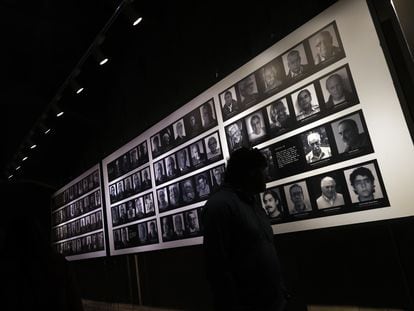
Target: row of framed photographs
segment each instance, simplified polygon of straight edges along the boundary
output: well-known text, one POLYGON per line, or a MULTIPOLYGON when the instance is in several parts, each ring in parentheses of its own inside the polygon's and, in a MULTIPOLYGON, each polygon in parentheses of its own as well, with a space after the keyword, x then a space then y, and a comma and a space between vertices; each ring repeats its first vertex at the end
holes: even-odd
POLYGON ((63 242, 54 244, 55 250, 65 256, 71 256, 83 254, 93 252, 104 250, 104 233, 101 231, 90 235, 84 236, 63 242))
POLYGON ((153 244, 159 243, 158 230, 156 219, 147 221, 113 230, 113 234, 114 248, 119 249, 135 247, 153 244))
POLYGON ((260 200, 263 207, 271 220, 272 223, 279 223, 295 221, 302 219, 314 218, 358 211, 389 206, 389 202, 379 168, 376 160, 372 160, 367 162, 336 170, 275 187, 270 188, 260 195, 260 200))
POLYGON ((263 100, 300 81, 314 73, 324 68, 345 57, 345 54, 335 20, 309 37, 272 60, 254 72, 219 94, 220 101, 223 119, 226 120, 253 106, 263 100))
POLYGON ((214 99, 211 99, 188 113, 182 118, 161 130, 150 138, 151 144, 152 158, 154 159, 164 153, 198 135, 217 125, 217 116, 215 110, 214 99))
POLYGON ((108 178, 109 182, 145 164, 149 162, 147 142, 145 141, 133 148, 119 157, 107 164, 108 178))
POLYGON ((144 195, 130 200, 121 204, 112 206, 111 209, 111 213, 112 225, 113 227, 127 223, 137 220, 150 217, 155 215, 155 208, 153 196, 152 192, 144 195))
POLYGON ((338 112, 359 103, 359 101, 349 67, 348 65, 344 65, 317 79, 310 83, 295 90, 289 94, 272 102, 268 105, 231 124, 226 126, 225 130, 229 149, 231 152, 243 146, 248 147, 253 146, 275 137, 279 136, 309 123, 338 112))
POLYGON ((151 188, 152 184, 150 170, 150 166, 137 171, 130 175, 123 178, 114 183, 109 185, 109 189, 110 203, 112 204, 119 201, 139 193, 151 188))
POLYGON ((161 213, 191 204, 208 199, 208 197, 218 189, 224 182, 224 165, 219 165, 179 181, 157 190, 158 212, 161 213))
POLYGON ((163 159, 161 159, 153 164, 155 177, 155 183, 158 185, 186 174, 199 168, 223 159, 222 148, 218 132, 215 132, 205 137, 204 137, 188 146, 181 149, 163 159))
POLYGON ((92 190, 100 186, 100 179, 99 170, 97 170, 92 173, 80 180, 80 181, 69 187, 62 192, 55 196, 52 201, 52 210, 55 210, 64 205, 78 198, 92 190))
POLYGON ((164 216, 160 218, 162 239, 164 243, 165 242, 190 238, 196 237, 202 235, 202 224, 200 220, 201 218, 202 207, 198 207, 198 208, 187 210, 186 211, 170 215, 164 216))
POLYGON ((271 181, 280 179, 318 168, 354 158, 374 152, 363 114, 361 110, 354 112, 332 121, 306 131, 261 149, 260 150, 267 160, 268 165, 266 171, 266 180, 271 181))
POLYGON ((103 227, 102 211, 97 211, 86 216, 71 222, 55 228, 52 231, 52 241, 58 241, 62 240, 100 229, 103 227))
POLYGON ((97 190, 70 204, 69 205, 54 212, 52 212, 52 225, 55 226, 87 213, 101 207, 101 190, 97 190))

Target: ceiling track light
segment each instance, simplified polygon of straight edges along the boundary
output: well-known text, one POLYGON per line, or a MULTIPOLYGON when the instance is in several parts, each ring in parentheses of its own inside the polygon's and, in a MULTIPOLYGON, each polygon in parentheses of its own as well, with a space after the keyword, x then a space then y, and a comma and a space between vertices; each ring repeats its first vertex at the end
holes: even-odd
POLYGON ((143 18, 141 15, 139 15, 131 5, 129 5, 125 7, 123 12, 124 12, 127 17, 132 25, 133 26, 135 26, 142 22, 143 18))
POLYGON ((28 158, 28 156, 24 156, 22 159, 22 162, 26 161, 28 158))
POLYGON ((100 48, 96 48, 94 51, 94 53, 96 60, 100 66, 101 66, 107 63, 110 60, 106 57, 105 57, 100 48))
POLYGON ((79 84, 75 79, 72 79, 71 81, 71 85, 76 94, 79 94, 84 91, 84 88, 80 85, 79 84))
POLYGON ((30 148, 31 149, 35 149, 37 147, 37 143, 36 145, 30 138, 28 141, 28 145, 30 148))
POLYGON ((41 123, 39 126, 41 131, 42 131, 43 134, 47 135, 51 130, 51 128, 46 126, 44 123, 41 123))
POLYGON ((61 117, 64 113, 65 112, 61 109, 55 104, 52 107, 52 109, 54 113, 56 116, 57 117, 61 117))

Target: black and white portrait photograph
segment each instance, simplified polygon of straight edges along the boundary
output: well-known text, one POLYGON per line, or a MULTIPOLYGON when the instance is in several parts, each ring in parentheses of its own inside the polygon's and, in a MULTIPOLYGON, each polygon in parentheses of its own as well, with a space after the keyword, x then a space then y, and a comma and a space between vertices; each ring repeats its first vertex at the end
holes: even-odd
POLYGON ((161 224, 162 240, 165 241, 169 241, 173 239, 174 237, 174 233, 172 220, 172 216, 170 215, 161 218, 161 224))
POLYGON ((309 194, 306 183, 305 181, 301 181, 295 183, 284 186, 285 197, 286 197, 289 213, 292 215, 305 212, 309 212, 312 210, 312 206, 311 206, 309 194))
POLYGON ((154 163, 154 171, 156 184, 160 184, 166 181, 166 175, 165 171, 164 162, 163 160, 159 160, 159 161, 154 163))
POLYGON ((179 171, 178 170, 176 161, 175 154, 173 154, 165 158, 165 162, 166 174, 167 179, 171 179, 176 177, 177 176, 179 171))
POLYGON ((204 148, 204 145, 202 140, 200 140, 190 145, 190 152, 191 162, 193 166, 198 166, 203 165, 206 159, 206 156, 204 148))
POLYGON ((286 78, 286 74, 283 65, 281 57, 276 58, 259 69, 259 78, 263 87, 263 92, 269 94, 274 93, 280 90, 283 85, 286 78))
POLYGON ((191 165, 190 160, 188 148, 184 148, 178 151, 177 150, 176 156, 177 160, 178 168, 181 174, 183 174, 187 172, 191 169, 191 165))
POLYGON ((348 73, 345 67, 344 67, 329 75, 320 79, 320 84, 324 99, 326 109, 331 109, 338 106, 344 105, 348 105, 353 104, 357 102, 356 92, 352 87, 348 73))
POLYGON ((153 156, 154 157, 158 156, 161 152, 161 140, 159 132, 158 134, 154 135, 151 139, 151 149, 153 156))
POLYGON ((313 58, 315 65, 327 63, 331 63, 345 56, 343 49, 338 38, 337 32, 335 31, 334 24, 331 24, 323 29, 313 36, 309 38, 309 44, 312 52, 313 58))
POLYGON ((168 186, 168 192, 169 202, 171 207, 176 207, 180 205, 180 196, 181 198, 179 184, 177 183, 175 183, 168 186))
POLYGON ((140 191, 141 187, 141 177, 139 172, 135 172, 137 173, 132 174, 132 185, 133 191, 134 193, 138 193, 140 191))
POLYGON ((293 104, 297 121, 301 121, 317 114, 320 112, 320 106, 314 85, 311 84, 291 94, 293 104))
POLYGON ((115 184, 111 185, 109 187, 110 202, 112 203, 116 201, 117 201, 117 193, 115 184))
POLYGON ((248 146, 246 135, 246 131, 243 123, 243 119, 238 121, 226 127, 226 132, 229 149, 230 153, 244 146, 248 146))
POLYGON ((148 236, 149 241, 153 242, 157 242, 158 240, 158 232, 156 220, 152 220, 147 222, 148 236))
MULTIPOLYGON (((119 215, 118 206, 112 206, 111 209, 111 211, 112 225, 115 226, 119 224, 119 215)), ((84 218, 81 218, 81 222, 83 225, 83 227, 85 227, 85 223, 84 218)))
POLYGON ((259 142, 265 138, 267 133, 263 116, 262 112, 260 110, 244 118, 248 136, 249 140, 251 144, 255 144, 259 142))
POLYGON ((186 132, 188 137, 194 137, 201 133, 202 129, 200 111, 199 109, 195 109, 195 110, 189 113, 184 117, 184 121, 186 132))
POLYGON ((346 188, 345 184, 343 180, 343 174, 336 172, 331 172, 311 178, 310 186, 311 184, 312 186, 313 197, 316 199, 316 205, 319 210, 340 207, 346 205, 345 199, 345 195, 346 188))
POLYGON ((141 181, 142 189, 149 189, 147 188, 151 187, 151 179, 150 170, 148 166, 141 171, 141 181))
POLYGON ((174 144, 174 140, 172 127, 169 126, 161 131, 160 133, 161 141, 161 152, 165 152, 172 148, 174 144))
POLYGON ((143 223, 138 223, 137 228, 138 226, 138 230, 139 242, 142 244, 146 243, 148 240, 148 236, 146 223, 145 222, 143 223))
POLYGON ((117 189, 117 198, 118 200, 124 197, 124 187, 123 180, 121 180, 116 183, 117 189))
POLYGON ((138 151, 136 147, 129 151, 129 160, 131 169, 138 167, 139 163, 138 151))
POLYGON ((162 188, 157 190, 158 206, 159 212, 162 212, 168 209, 168 203, 167 188, 162 188))
POLYGON ((200 232, 200 227, 199 220, 197 212, 197 210, 192 210, 184 212, 185 224, 185 229, 189 235, 194 235, 200 232))
POLYGON ((196 190, 199 198, 203 199, 208 197, 210 195, 211 191, 211 189, 208 176, 208 172, 204 172, 195 176, 196 186, 196 190))
POLYGON ((267 147, 260 150, 260 151, 265 158, 266 160, 267 165, 265 169, 264 170, 265 179, 266 181, 270 181, 274 179, 276 175, 276 171, 274 159, 271 147, 267 147))
POLYGON ((147 142, 145 141, 139 145, 138 148, 139 159, 140 165, 144 164, 144 163, 148 162, 148 151, 147 142))
POLYGON ((240 107, 240 103, 238 102, 235 88, 234 86, 221 93, 219 97, 221 99, 220 100, 223 118, 225 120, 227 120, 241 111, 240 107))
POLYGON ((136 216, 136 212, 134 204, 134 201, 131 200, 126 202, 127 210, 127 217, 128 221, 129 221, 133 220, 136 216))
POLYGON ((221 165, 210 169, 211 183, 213 189, 216 190, 223 185, 224 181, 224 172, 225 170, 224 165, 221 165))
POLYGON ((148 215, 154 214, 155 210, 153 195, 152 193, 147 193, 149 194, 144 195, 143 200, 144 200, 145 214, 148 215))
POLYGON ((293 120, 289 110, 286 97, 273 102, 266 107, 267 116, 270 127, 270 131, 275 135, 281 134, 291 129, 293 125, 293 120))
POLYGON ((242 109, 245 109, 255 104, 257 101, 259 97, 258 89, 256 79, 254 74, 252 74, 237 83, 238 90, 240 95, 240 98, 242 109))
POLYGON ((139 197, 134 199, 135 211, 136 216, 139 218, 140 218, 144 217, 145 213, 143 199, 143 197, 139 197))
POLYGON ((207 154, 206 152, 207 160, 210 160, 218 158, 221 156, 221 146, 220 146, 218 133, 216 132, 209 136, 204 139, 204 145, 205 143, 207 154))
POLYGON ((184 121, 185 120, 181 119, 179 120, 173 124, 174 138, 175 142, 177 145, 180 144, 186 140, 186 134, 184 125, 184 121))
POLYGON ((339 120, 331 123, 332 130, 334 134, 336 144, 339 154, 348 153, 352 153, 360 151, 366 149, 372 148, 371 145, 367 130, 363 125, 361 118, 359 113, 355 113, 339 120))
POLYGON ((309 72, 310 68, 309 60, 308 60, 303 43, 301 43, 292 49, 282 56, 283 63, 286 74, 287 81, 293 81, 301 78, 309 72))
POLYGON ((133 193, 132 183, 132 179, 131 176, 129 176, 124 179, 124 196, 126 197, 132 194, 130 193, 133 193))
POLYGON ((301 139, 307 163, 309 164, 317 162, 323 159, 327 159, 332 157, 332 153, 330 143, 326 131, 325 127, 320 127, 301 134, 301 139))
POLYGON ((202 124, 202 128, 205 129, 209 128, 216 124, 217 124, 215 112, 214 107, 214 103, 213 99, 212 99, 207 102, 200 106, 200 112, 202 124))
POLYGON ((185 234, 185 232, 183 214, 179 213, 181 214, 176 214, 172 216, 173 220, 173 228, 176 238, 183 238, 185 234))
POLYGON ((275 219, 280 218, 283 216, 284 212, 284 203, 281 198, 280 188, 278 187, 274 187, 268 189, 264 192, 260 194, 261 202, 263 208, 270 219, 275 219))
POLYGON ((362 203, 375 201, 375 200, 384 198, 383 191, 380 184, 378 175, 374 164, 370 163, 353 168, 352 169, 344 170, 345 179, 346 179, 352 203, 362 203))
POLYGON ((196 200, 196 194, 195 187, 193 183, 193 179, 191 177, 180 182, 180 185, 182 197, 182 202, 186 204, 189 204, 196 200))

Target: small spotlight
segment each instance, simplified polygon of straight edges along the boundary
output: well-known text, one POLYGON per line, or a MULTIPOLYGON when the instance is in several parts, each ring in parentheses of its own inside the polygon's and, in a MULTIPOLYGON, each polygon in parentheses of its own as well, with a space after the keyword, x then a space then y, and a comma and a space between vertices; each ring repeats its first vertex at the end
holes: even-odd
POLYGON ((14 177, 13 173, 12 175, 11 173, 8 177, 8 179, 10 179, 14 177))
POLYGON ((44 125, 44 123, 41 123, 40 126, 40 128, 44 135, 45 133, 45 135, 48 134, 51 130, 51 128, 44 125))
POLYGON ((94 52, 96 59, 99 65, 101 66, 105 64, 109 61, 109 58, 105 57, 101 50, 98 48, 96 48, 94 52))
POLYGON ((65 112, 61 109, 55 104, 53 106, 53 111, 56 116, 57 117, 61 117, 64 113, 65 112))
POLYGON ((30 147, 30 149, 34 149, 38 146, 36 144, 32 144, 30 147))
POLYGON ((142 23, 143 17, 138 14, 131 5, 127 5, 129 6, 125 7, 124 12, 127 16, 133 26, 137 26, 141 21, 142 23))
POLYGON ((22 158, 22 161, 26 161, 28 158, 28 156, 24 156, 26 157, 22 158))
POLYGON ((79 94, 85 89, 77 83, 76 80, 72 80, 71 85, 72 83, 72 87, 76 93, 77 94, 79 94))
POLYGON ((21 168, 20 164, 19 166, 16 167, 16 171, 20 170, 21 168))

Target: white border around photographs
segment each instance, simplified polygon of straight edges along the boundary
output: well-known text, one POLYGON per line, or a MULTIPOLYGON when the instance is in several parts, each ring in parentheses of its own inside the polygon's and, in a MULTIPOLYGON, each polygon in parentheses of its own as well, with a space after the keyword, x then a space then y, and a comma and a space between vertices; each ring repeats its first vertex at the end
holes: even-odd
MULTIPOLYGON (((69 241, 81 237, 89 235, 93 233, 94 234, 101 232, 103 233, 103 241, 104 249, 102 250, 89 252, 70 256, 66 256, 66 259, 70 261, 75 260, 87 259, 101 257, 106 256, 107 253, 106 248, 106 233, 105 235, 106 228, 103 203, 102 196, 104 192, 101 182, 101 174, 100 165, 96 164, 91 168, 55 192, 52 196, 52 198, 56 196, 72 186, 95 171, 98 171, 99 177, 99 187, 96 188, 87 193, 85 193, 81 196, 71 202, 75 202, 78 199, 82 198, 86 195, 94 192, 98 190, 100 191, 101 196, 100 198, 101 206, 93 211, 94 212, 101 211, 102 215, 102 228, 87 233, 83 233, 76 236, 59 241, 53 242, 52 245, 53 246, 62 242, 63 241, 69 241)), ((52 226, 52 232, 56 226, 52 226)), ((64 205, 67 206, 70 202, 69 202, 64 205)))

